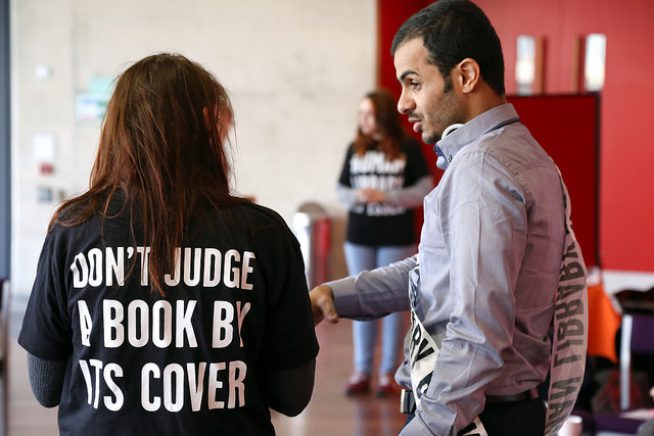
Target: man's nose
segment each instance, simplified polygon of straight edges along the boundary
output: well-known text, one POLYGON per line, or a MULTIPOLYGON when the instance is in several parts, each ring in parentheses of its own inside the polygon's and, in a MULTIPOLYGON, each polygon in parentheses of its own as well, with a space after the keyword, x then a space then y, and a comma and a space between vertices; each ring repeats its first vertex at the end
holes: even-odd
POLYGON ((413 110, 415 105, 414 104, 413 100, 409 98, 408 97, 404 91, 403 90, 401 94, 397 104, 397 109, 399 113, 403 114, 407 114, 413 110))

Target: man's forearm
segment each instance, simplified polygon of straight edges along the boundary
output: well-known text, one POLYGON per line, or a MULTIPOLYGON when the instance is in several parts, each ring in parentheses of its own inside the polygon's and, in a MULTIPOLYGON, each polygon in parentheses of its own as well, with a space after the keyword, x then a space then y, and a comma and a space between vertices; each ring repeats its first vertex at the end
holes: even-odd
POLYGON ((380 317, 390 313, 409 309, 408 288, 408 281, 409 273, 417 264, 417 256, 413 256, 401 261, 369 271, 365 271, 355 276, 327 283, 332 289, 337 312, 342 317, 358 319, 368 319, 380 317))

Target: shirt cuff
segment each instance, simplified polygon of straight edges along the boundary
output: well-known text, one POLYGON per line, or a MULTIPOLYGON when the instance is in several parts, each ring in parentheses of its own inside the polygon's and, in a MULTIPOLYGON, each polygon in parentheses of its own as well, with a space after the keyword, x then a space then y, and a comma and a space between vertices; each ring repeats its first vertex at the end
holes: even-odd
POLYGON ((336 310, 339 316, 346 317, 350 317, 360 315, 358 300, 358 298, 355 287, 355 277, 348 277, 326 283, 332 290, 336 310))

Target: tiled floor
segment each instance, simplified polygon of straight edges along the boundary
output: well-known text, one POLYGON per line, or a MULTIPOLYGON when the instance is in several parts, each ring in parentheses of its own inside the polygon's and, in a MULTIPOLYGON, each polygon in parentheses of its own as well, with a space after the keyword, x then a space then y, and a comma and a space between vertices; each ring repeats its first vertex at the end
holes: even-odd
MULTIPOLYGON (((317 331, 321 347, 316 376, 316 385, 311 403, 300 416, 291 419, 274 413, 273 421, 278 434, 282 436, 339 436, 344 435, 367 436, 388 436, 397 434, 405 418, 398 412, 398 398, 377 399, 373 395, 354 399, 343 396, 343 387, 351 369, 351 322, 342 320, 338 325, 320 325, 317 331)), ((57 409, 44 409, 33 399, 26 370, 26 354, 16 343, 16 339, 26 302, 24 298, 14 298, 12 305, 8 375, 9 382, 8 421, 8 436, 40 436, 57 434, 57 409)))

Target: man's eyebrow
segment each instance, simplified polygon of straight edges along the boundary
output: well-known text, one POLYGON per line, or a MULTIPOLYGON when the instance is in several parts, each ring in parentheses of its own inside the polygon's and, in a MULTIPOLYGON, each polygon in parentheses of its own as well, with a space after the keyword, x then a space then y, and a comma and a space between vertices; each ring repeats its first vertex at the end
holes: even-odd
POLYGON ((404 72, 398 77, 399 82, 400 81, 403 81, 407 76, 413 74, 418 74, 414 71, 412 70, 408 70, 404 72))

